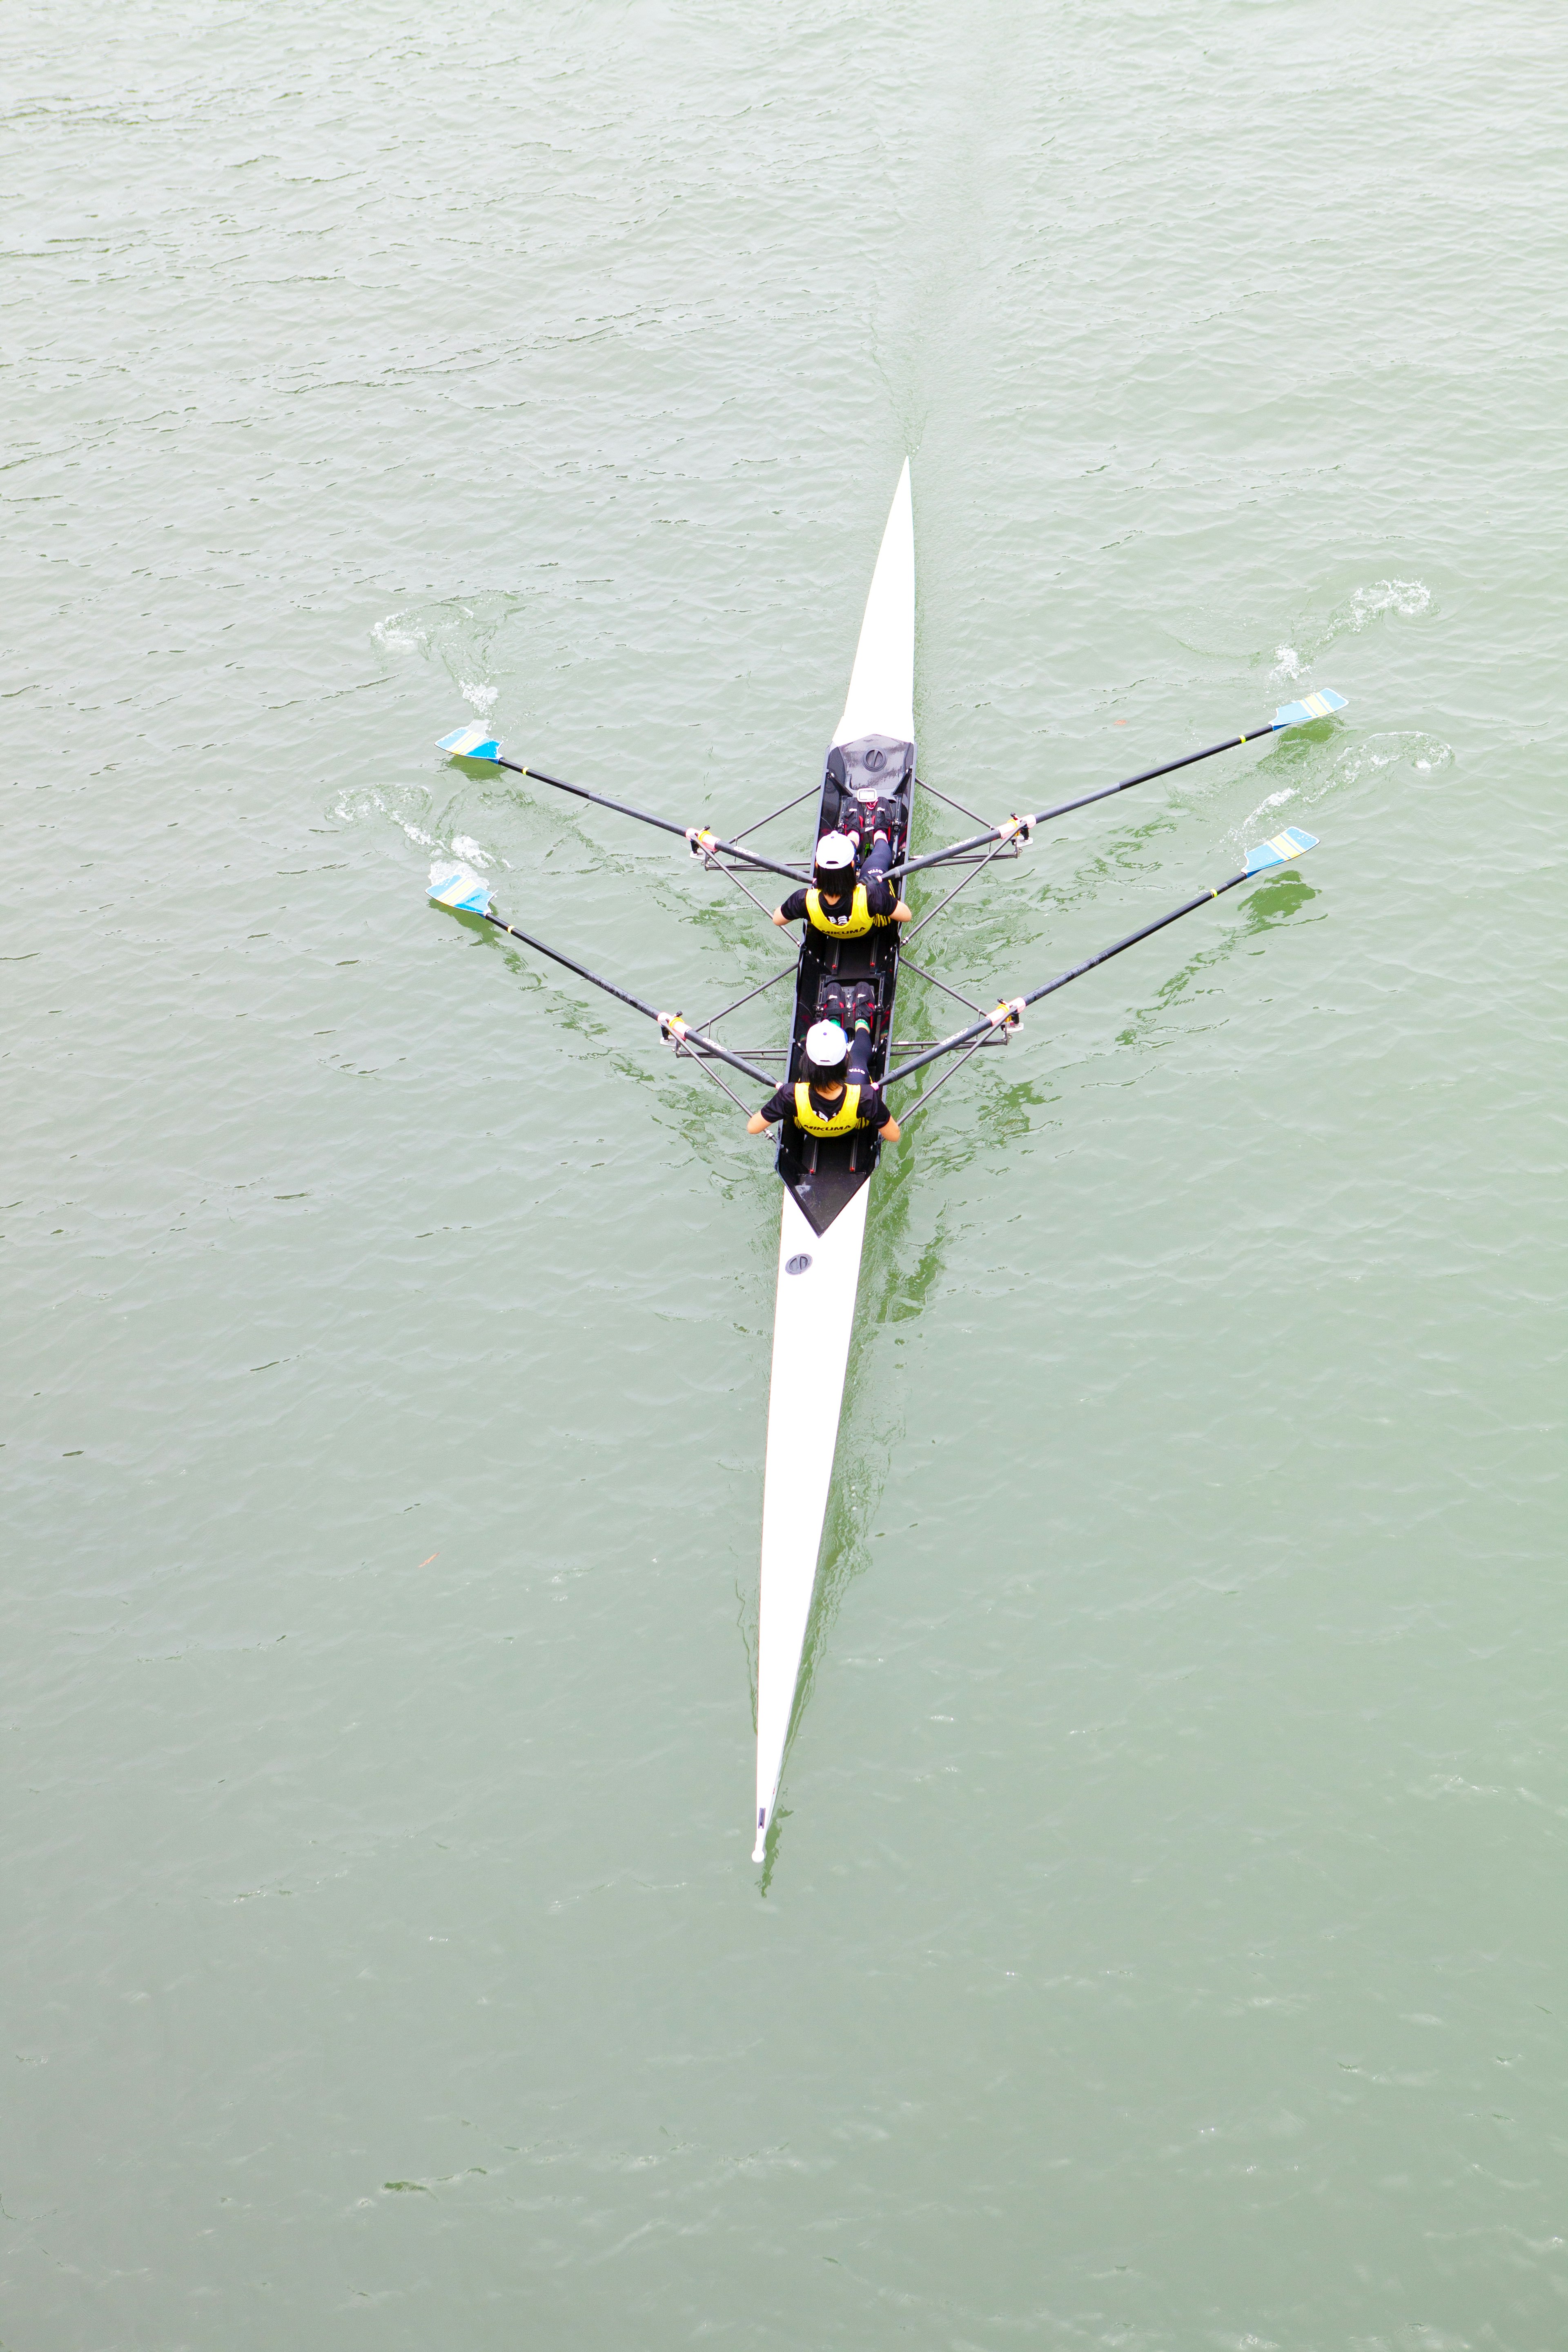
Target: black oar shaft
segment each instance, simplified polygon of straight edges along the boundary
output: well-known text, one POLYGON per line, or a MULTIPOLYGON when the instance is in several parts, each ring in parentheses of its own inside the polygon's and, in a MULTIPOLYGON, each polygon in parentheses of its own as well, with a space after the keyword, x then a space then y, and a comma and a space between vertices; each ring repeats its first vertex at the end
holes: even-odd
POLYGON ((499 929, 576 974, 633 1009, 657 1022, 660 1017, 658 1010, 565 955, 507 922, 494 912, 485 909, 484 919, 499 929))
MULTIPOLYGON (((1020 1002, 1025 1005, 1033 1004, 1214 899, 1247 878, 1245 869, 1133 931, 1026 995, 1020 1002)), ((888 1073, 881 1083, 885 1087, 910 1076, 944 1054, 962 1050, 999 1024, 993 1021, 984 1021, 954 1034, 933 1047, 888 1073)))
MULTIPOLYGON (((514 927, 490 910, 484 909, 484 919, 500 931, 550 959, 663 1027, 669 1016, 557 950, 514 927)), ((695 1059, 710 1055, 732 1066, 773 1092, 774 1078, 703 1034, 695 1030, 679 1034, 679 1042, 691 1049, 695 1059)))
POLYGON ((1269 735, 1275 730, 1272 721, 1256 729, 1156 766, 1094 792, 1063 803, 1041 813, 1034 822, 1040 824, 1121 792, 1269 735))
MULTIPOLYGON (((1027 820, 1035 827, 1122 792, 1276 732, 1275 722, 1270 721, 1255 729, 1056 805, 1027 820)), ((929 855, 887 869, 887 878, 907 876, 1004 838, 1005 828, 998 826, 929 855)))
MULTIPOLYGON (((604 806, 660 830, 675 837, 690 842, 689 829, 677 823, 498 755, 494 764, 597 805, 604 806)), ((753 850, 744 849, 711 835, 708 842, 714 852, 734 855, 749 865, 774 871, 799 884, 804 877, 802 869, 769 858, 753 850)))
POLYGON ((1025 1005, 1035 1003, 1188 914, 1201 908, 1247 878, 1245 868, 1207 889, 1163 916, 1143 926, 1026 995, 1025 1005))
POLYGON ((685 838, 685 828, 671 821, 577 785, 503 757, 498 757, 495 764, 528 779, 538 781, 598 805, 605 806, 656 827, 679 838, 685 838))

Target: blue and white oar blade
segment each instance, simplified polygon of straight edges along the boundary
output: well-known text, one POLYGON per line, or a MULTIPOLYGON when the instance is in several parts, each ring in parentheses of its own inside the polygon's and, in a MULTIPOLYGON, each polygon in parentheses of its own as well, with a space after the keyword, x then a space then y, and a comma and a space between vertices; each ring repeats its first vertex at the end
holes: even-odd
POLYGON ((1300 700, 1286 704, 1278 709, 1273 726, 1276 730, 1305 723, 1312 719, 1326 718, 1347 706, 1347 699, 1331 689, 1324 688, 1310 694, 1300 700))
POLYGON ((1318 838, 1299 828, 1288 827, 1268 841, 1249 850, 1246 870, 1247 877, 1290 862, 1318 845, 1318 838))
POLYGON ((454 910, 483 915, 489 910, 491 895, 489 885, 468 866, 447 859, 432 865, 427 895, 432 902, 454 910))
POLYGON ((500 740, 493 738, 481 725, 471 725, 454 731, 438 740, 437 747, 451 755, 493 761, 499 758, 500 748, 500 740))

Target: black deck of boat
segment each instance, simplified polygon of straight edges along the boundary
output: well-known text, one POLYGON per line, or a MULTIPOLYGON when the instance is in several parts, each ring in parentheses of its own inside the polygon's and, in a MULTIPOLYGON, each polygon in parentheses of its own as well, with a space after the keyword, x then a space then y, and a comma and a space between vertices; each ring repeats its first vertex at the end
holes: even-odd
MULTIPOLYGON (((879 1084, 886 1069, 893 1024, 899 960, 898 926, 880 926, 858 939, 836 941, 806 924, 801 950, 788 1071, 790 1084, 805 1076, 804 1039, 816 1018, 818 992, 825 979, 849 984, 869 981, 878 992, 868 1077, 879 1084)), ((874 1171, 880 1155, 880 1139, 873 1129, 843 1139, 808 1139, 786 1124, 781 1129, 777 1171, 816 1233, 825 1232, 874 1171)), ((829 752, 812 844, 837 826, 840 806, 862 789, 877 788, 882 799, 898 802, 900 815, 891 842, 895 862, 906 854, 912 810, 915 746, 874 734, 836 748, 829 752)))

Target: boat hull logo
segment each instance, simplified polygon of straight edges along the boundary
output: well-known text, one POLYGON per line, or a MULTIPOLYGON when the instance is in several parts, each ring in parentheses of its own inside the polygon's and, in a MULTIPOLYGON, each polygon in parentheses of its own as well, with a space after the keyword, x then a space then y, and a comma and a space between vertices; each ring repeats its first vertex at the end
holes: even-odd
POLYGON ((784 1270, 788 1275, 796 1276, 803 1274, 809 1269, 813 1262, 812 1255, 805 1253, 798 1253, 785 1261, 784 1270))

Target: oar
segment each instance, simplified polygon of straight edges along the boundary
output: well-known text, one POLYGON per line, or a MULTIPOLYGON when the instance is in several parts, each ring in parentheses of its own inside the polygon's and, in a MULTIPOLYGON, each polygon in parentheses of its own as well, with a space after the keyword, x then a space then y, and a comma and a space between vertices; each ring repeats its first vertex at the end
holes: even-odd
POLYGON ((657 1024, 662 1037, 689 1051, 700 1062, 707 1055, 718 1057, 773 1092, 774 1079, 699 1030, 690 1028, 680 1014, 662 1012, 544 943, 508 923, 491 909, 489 886, 468 867, 442 861, 432 866, 428 887, 429 900, 454 911, 477 914, 500 930, 579 976, 657 1024))
POLYGON ((804 868, 777 862, 752 850, 745 850, 703 828, 682 825, 610 797, 597 793, 502 756, 500 741, 489 736, 481 726, 469 726, 438 740, 437 747, 452 756, 484 761, 593 803, 606 807, 686 841, 693 856, 711 861, 716 853, 733 856, 748 866, 769 869, 798 883, 809 878, 804 868))
POLYGON ((1299 701, 1281 706, 1271 722, 1034 814, 1010 816, 1001 824, 934 853, 885 869, 885 879, 906 876, 994 843, 1004 844, 1016 837, 1027 839, 1035 827, 1094 803, 1288 728, 1329 716, 1347 706, 1347 698, 1330 689, 1321 689, 1299 701))
POLYGON ((907 1077, 946 1053, 960 1051, 996 1029, 1016 1030, 1026 1006, 1033 1004, 1255 876, 1294 860, 1318 845, 1317 837, 1291 826, 1249 852, 1245 868, 1071 968, 1028 994, 998 1003, 984 1020, 954 1034, 884 1076, 883 1087, 907 1077))

